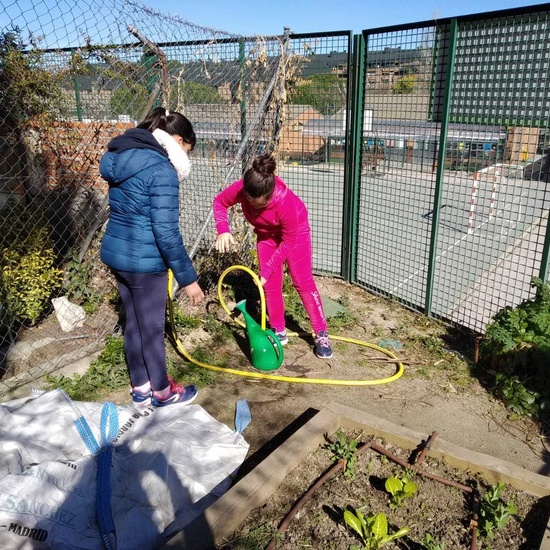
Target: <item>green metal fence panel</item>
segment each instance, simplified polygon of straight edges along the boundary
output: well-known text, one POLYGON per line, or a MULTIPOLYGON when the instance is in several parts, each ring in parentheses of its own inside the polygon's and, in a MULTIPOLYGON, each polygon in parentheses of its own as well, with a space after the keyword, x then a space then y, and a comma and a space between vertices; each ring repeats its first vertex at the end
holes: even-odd
POLYGON ((353 45, 352 60, 350 64, 348 87, 348 102, 347 117, 349 122, 347 128, 344 200, 344 207, 342 231, 342 277, 353 282, 356 278, 357 232, 357 225, 361 155, 363 116, 364 111, 363 104, 364 97, 363 90, 364 83, 362 65, 364 59, 365 43, 363 35, 355 35, 353 45))
POLYGON ((352 36, 350 32, 291 35, 291 51, 302 59, 300 66, 293 76, 295 82, 291 91, 285 125, 279 146, 280 165, 279 173, 304 201, 308 207, 312 229, 313 249, 313 263, 315 272, 340 276, 341 272, 344 178, 346 154, 348 68, 350 59, 352 36))
POLYGON ((494 314, 503 307, 516 305, 533 294, 530 282, 533 276, 547 277, 549 242, 547 233, 549 88, 547 80, 550 38, 549 13, 543 6, 465 17, 363 32, 367 43, 365 63, 363 147, 357 249, 357 282, 427 313, 481 332, 494 314))
POLYGON ((442 203, 461 212, 461 222, 449 230, 441 231, 436 244, 437 258, 432 313, 481 331, 494 314, 505 306, 514 306, 532 296, 531 279, 541 273, 542 251, 547 229, 548 202, 547 185, 548 177, 541 168, 545 162, 544 137, 550 120, 548 76, 550 47, 549 13, 509 13, 479 20, 458 21, 456 57, 451 86, 450 121, 459 130, 457 138, 448 140, 447 164, 442 203), (462 217, 468 209, 467 225, 462 217))
POLYGON ((366 49, 363 66, 364 76, 364 108, 361 147, 361 166, 356 268, 356 280, 361 284, 407 303, 418 306, 424 303, 430 238, 432 208, 434 200, 436 148, 439 138, 439 125, 430 121, 430 99, 434 58, 435 28, 429 26, 395 31, 365 33, 366 49))

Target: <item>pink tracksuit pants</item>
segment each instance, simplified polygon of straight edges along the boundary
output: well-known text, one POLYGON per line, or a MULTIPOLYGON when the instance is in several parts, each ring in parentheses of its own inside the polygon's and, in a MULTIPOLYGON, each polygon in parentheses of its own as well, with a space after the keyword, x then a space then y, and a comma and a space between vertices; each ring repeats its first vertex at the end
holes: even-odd
MULTIPOLYGON (((308 316, 313 330, 316 334, 321 331, 327 331, 327 325, 322 302, 312 273, 312 245, 310 235, 304 235, 302 242, 293 249, 287 257, 285 261, 294 287, 298 293, 308 316)), ((276 332, 282 332, 285 328, 285 308, 282 290, 283 284, 283 264, 274 271, 263 287, 265 295, 267 312, 271 329, 276 332)), ((258 261, 261 266, 270 260, 279 244, 274 239, 262 239, 257 242, 258 261)))

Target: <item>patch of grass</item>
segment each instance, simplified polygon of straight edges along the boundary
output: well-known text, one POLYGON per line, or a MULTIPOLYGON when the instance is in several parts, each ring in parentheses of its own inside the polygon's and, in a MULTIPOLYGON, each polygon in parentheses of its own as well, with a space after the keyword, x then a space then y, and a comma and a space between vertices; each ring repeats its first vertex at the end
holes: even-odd
POLYGON ((120 389, 130 384, 125 358, 123 343, 123 338, 119 336, 109 336, 104 349, 97 359, 91 362, 90 366, 84 375, 74 374, 70 377, 60 376, 47 376, 48 389, 62 388, 73 400, 94 401, 106 392, 120 389))
MULTIPOLYGON (((48 385, 47 389, 61 388, 74 400, 90 401, 99 400, 110 392, 115 391, 130 385, 130 380, 126 364, 124 350, 124 339, 120 336, 109 336, 104 349, 97 359, 91 362, 87 371, 82 375, 74 374, 70 377, 49 375, 46 380, 48 385)), ((213 371, 188 363, 183 364, 173 351, 168 350, 166 358, 168 374, 178 381, 203 387, 210 385, 215 381, 216 375, 213 371)), ((205 348, 194 351, 193 356, 203 363, 221 366, 228 360, 224 357, 215 357, 215 351, 210 348, 205 348)))
POLYGON ((335 341, 337 342, 332 342, 332 344, 333 348, 337 351, 344 352, 348 350, 350 345, 344 342, 343 342, 335 341))
POLYGON ((250 530, 245 534, 233 539, 227 544, 223 544, 218 548, 221 550, 256 550, 260 548, 265 548, 271 539, 278 536, 282 538, 283 535, 277 533, 276 529, 268 525, 269 521, 264 524, 250 530))
POLYGON ((432 357, 439 357, 444 358, 445 354, 446 356, 445 345, 442 339, 435 335, 429 334, 424 336, 424 335, 413 337, 413 340, 421 344, 424 349, 429 352, 432 357))
POLYGON ((416 373, 423 378, 428 379, 432 378, 431 377, 431 374, 428 368, 424 366, 421 366, 416 369, 416 373))
POLYGON ((300 298, 292 283, 289 276, 285 275, 283 282, 283 293, 285 305, 285 310, 286 316, 290 317, 300 326, 309 326, 309 320, 300 298))
POLYGON ((339 312, 328 320, 328 322, 330 331, 335 332, 339 332, 340 330, 350 326, 357 322, 357 318, 350 313, 346 310, 347 311, 339 312))
POLYGON ((202 324, 202 320, 197 317, 188 315, 184 312, 182 308, 178 302, 174 301, 173 304, 173 312, 174 322, 177 332, 182 331, 185 329, 194 329, 200 327, 202 324))
MULTIPOLYGON (((172 377, 179 382, 186 384, 194 384, 201 388, 205 387, 214 383, 216 378, 216 373, 208 369, 199 366, 182 359, 178 352, 173 348, 168 350, 166 359, 168 375, 172 377)), ((213 364, 217 366, 206 353, 202 352, 201 348, 198 348, 190 355, 195 359, 206 364, 213 364)), ((211 349, 209 353, 213 353, 211 349)))
POLYGON ((212 345, 219 345, 224 343, 235 336, 234 335, 233 329, 235 325, 231 325, 216 318, 213 314, 209 314, 206 318, 204 325, 205 330, 212 336, 212 345))

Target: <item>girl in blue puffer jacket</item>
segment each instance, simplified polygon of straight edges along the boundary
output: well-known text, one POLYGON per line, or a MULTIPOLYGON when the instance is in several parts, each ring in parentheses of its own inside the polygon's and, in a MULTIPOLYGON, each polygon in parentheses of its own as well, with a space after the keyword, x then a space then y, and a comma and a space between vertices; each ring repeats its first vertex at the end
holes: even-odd
POLYGON ((150 112, 142 123, 110 141, 100 164, 100 174, 109 184, 109 219, 101 247, 101 259, 114 273, 125 312, 124 348, 132 386, 131 394, 134 404, 161 407, 175 403, 188 404, 196 398, 198 390, 194 385, 180 386, 167 376, 164 336, 165 317, 167 298, 167 270, 171 269, 179 285, 183 288, 193 306, 204 300, 204 294, 197 282, 197 276, 183 243, 178 223, 179 217, 178 196, 179 182, 189 175, 190 163, 187 154, 194 148, 196 141, 195 133, 189 120, 180 113, 157 108, 150 112))

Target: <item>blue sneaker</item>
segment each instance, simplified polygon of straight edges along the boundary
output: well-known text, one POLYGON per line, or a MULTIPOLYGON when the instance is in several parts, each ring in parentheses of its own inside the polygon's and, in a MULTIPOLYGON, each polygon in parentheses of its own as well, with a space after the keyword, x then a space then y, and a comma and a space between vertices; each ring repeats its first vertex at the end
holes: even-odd
POLYGON ((329 341, 328 332, 324 331, 320 331, 317 335, 314 341, 315 349, 315 355, 319 358, 329 359, 333 357, 333 353, 332 348, 329 341))
POLYGON ((287 335, 286 330, 284 330, 280 332, 273 331, 279 340, 282 346, 284 346, 288 344, 288 339, 287 335))
POLYGON ((144 393, 139 391, 133 388, 130 392, 134 406, 143 407, 151 405, 151 391, 144 393))
POLYGON ((198 394, 198 388, 194 385, 183 386, 176 383, 171 379, 169 377, 170 389, 170 394, 162 400, 153 393, 151 400, 152 407, 163 407, 174 404, 189 404, 195 400, 198 394))

